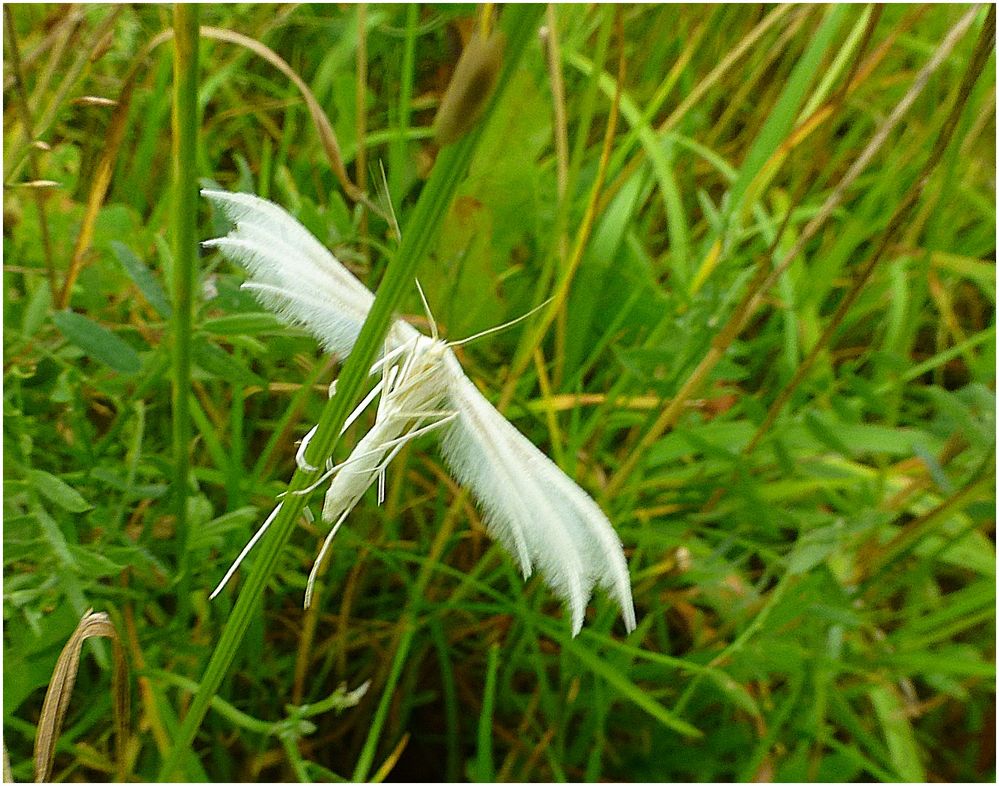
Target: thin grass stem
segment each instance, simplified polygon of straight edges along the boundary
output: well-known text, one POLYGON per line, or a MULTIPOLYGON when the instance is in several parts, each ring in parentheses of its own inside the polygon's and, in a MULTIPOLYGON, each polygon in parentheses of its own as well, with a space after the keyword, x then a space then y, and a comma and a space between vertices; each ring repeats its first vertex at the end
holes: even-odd
POLYGON ((194 280, 197 274, 197 216, 198 192, 196 155, 198 127, 198 53, 199 31, 197 6, 178 4, 174 7, 175 51, 174 66, 172 179, 173 183, 172 220, 172 245, 173 259, 172 282, 172 431, 174 460, 173 493, 176 527, 176 546, 178 614, 181 628, 185 627, 190 605, 190 573, 188 559, 188 533, 187 508, 190 458, 189 453, 192 427, 190 410, 193 301, 194 280))
MULTIPOLYGON (((37 156, 37 148, 32 144, 35 138, 33 130, 34 126, 32 111, 29 105, 22 64, 13 16, 9 4, 4 4, 5 30, 7 35, 11 67, 14 79, 14 85, 21 116, 25 141, 30 146, 29 165, 32 180, 39 181, 41 177, 37 156)), ((51 296, 55 298, 57 285, 47 215, 45 207, 45 195, 43 189, 33 189, 39 221, 39 226, 51 296)))
MULTIPOLYGON (((980 76, 989 53, 994 45, 995 31, 990 19, 984 27, 974 54, 965 73, 960 90, 934 146, 932 153, 903 201, 892 216, 877 248, 854 278, 850 288, 840 301, 817 342, 798 366, 792 379, 780 392, 771 405, 763 421, 743 450, 744 455, 750 454, 773 424, 794 391, 809 374, 816 360, 826 348, 878 265, 904 228, 924 191, 930 176, 940 162, 957 126, 974 84, 980 76)), ((989 15, 994 16, 995 9, 992 5, 989 15)))
MULTIPOLYGON (((38 112, 36 106, 34 114, 36 121, 34 131, 36 139, 44 137, 51 128, 82 73, 100 47, 105 38, 111 31, 124 6, 119 6, 111 10, 105 17, 95 31, 89 45, 79 48, 77 56, 63 74, 63 78, 46 108, 43 112, 38 112)), ((3 174, 5 184, 14 180, 30 153, 31 147, 35 140, 19 144, 9 156, 4 155, 3 174)))
MULTIPOLYGON (((356 124, 355 134, 356 138, 355 178, 360 192, 367 193, 367 146, 366 142, 367 126, 367 3, 358 3, 357 11, 356 82, 355 86, 356 124)), ((367 240, 368 232, 368 215, 363 202, 359 205, 361 210, 359 233, 360 238, 359 251, 363 259, 367 260, 369 252, 367 240)))
MULTIPOLYGON (((679 106, 657 127, 657 134, 661 136, 674 129, 690 110, 697 106, 711 87, 729 71, 759 40, 764 34, 795 7, 790 4, 777 6, 739 42, 705 78, 701 80, 679 106)), ((603 195, 598 209, 603 212, 623 186, 630 180, 642 162, 643 151, 641 149, 623 168, 603 195)))
POLYGON ((615 9, 615 30, 619 48, 616 88, 604 136, 602 149, 597 173, 569 261, 561 274, 549 304, 532 330, 525 331, 526 340, 522 343, 519 355, 512 364, 508 380, 504 387, 497 407, 502 413, 511 401, 518 381, 531 362, 534 352, 557 317, 566 308, 570 287, 581 262, 594 227, 600 195, 606 178, 618 121, 621 95, 625 76, 626 55, 620 9, 615 9))

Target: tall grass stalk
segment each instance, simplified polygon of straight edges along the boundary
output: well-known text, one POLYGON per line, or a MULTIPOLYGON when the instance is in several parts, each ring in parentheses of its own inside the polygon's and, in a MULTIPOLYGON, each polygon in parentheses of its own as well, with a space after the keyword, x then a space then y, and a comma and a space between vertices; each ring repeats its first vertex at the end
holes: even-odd
MULTIPOLYGON (((388 266, 369 314, 339 378, 336 395, 326 403, 305 460, 314 466, 321 467, 334 448, 346 417, 358 400, 369 369, 376 357, 395 312, 407 290, 412 286, 417 266, 433 240, 475 151, 484 123, 480 123, 465 137, 442 152, 411 216, 400 247, 388 266)), ((264 589, 276 569, 279 557, 307 500, 307 496, 296 493, 312 484, 322 470, 306 472, 298 468, 293 476, 281 510, 258 546, 259 551, 200 683, 199 689, 161 772, 161 779, 170 779, 181 774, 179 768, 241 642, 264 589)), ((504 19, 508 43, 504 66, 497 83, 496 92, 485 118, 502 95, 526 46, 533 36, 538 9, 531 6, 512 6, 507 9, 504 19)))
POLYGON ((525 338, 511 367, 509 377, 500 397, 499 408, 502 412, 511 402, 518 381, 531 362, 535 350, 541 343, 545 335, 560 313, 564 313, 573 279, 581 263, 597 217, 597 207, 607 174, 616 131, 626 64, 623 28, 619 8, 614 12, 614 27, 620 46, 617 70, 616 88, 606 126, 597 172, 569 261, 560 272, 550 304, 546 307, 530 332, 525 331, 525 338))
POLYGON ((190 390, 193 292, 197 261, 197 215, 198 193, 196 158, 198 126, 197 113, 199 25, 197 5, 176 4, 174 8, 174 79, 172 129, 173 133, 172 270, 173 317, 172 321, 173 355, 172 396, 172 429, 174 464, 173 486, 176 524, 178 614, 182 628, 186 623, 190 602, 190 574, 188 560, 188 530, 187 511, 189 463, 189 446, 191 437, 190 390))

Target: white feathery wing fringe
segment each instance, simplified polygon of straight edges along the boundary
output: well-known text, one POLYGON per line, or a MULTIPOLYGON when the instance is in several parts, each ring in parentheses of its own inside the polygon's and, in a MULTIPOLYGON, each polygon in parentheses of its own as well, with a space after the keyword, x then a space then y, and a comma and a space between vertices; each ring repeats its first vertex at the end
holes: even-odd
POLYGON ((574 636, 581 630, 586 603, 596 583, 608 591, 619 603, 628 632, 634 630, 636 622, 630 586, 630 578, 621 542, 608 519, 592 498, 496 410, 465 375, 453 353, 448 350, 444 361, 450 372, 450 405, 459 416, 443 429, 442 445, 445 458, 458 481, 473 491, 485 512, 488 531, 518 558, 525 578, 530 575, 532 564, 537 564, 549 585, 570 606, 574 636))
MULTIPOLYGON (((628 632, 636 627, 629 575, 620 540, 602 510, 574 481, 512 426, 486 399, 465 375, 454 353, 440 342, 426 338, 407 323, 395 321, 386 342, 387 351, 423 353, 433 344, 442 367, 426 378, 447 389, 440 392, 453 416, 439 424, 444 457, 459 482, 471 489, 484 510, 487 529, 516 558, 526 579, 536 565, 555 593, 569 606, 574 637, 582 627, 586 604, 595 585, 603 587, 619 603, 628 632)), ((228 236, 205 242, 248 270, 252 278, 245 285, 265 305, 287 321, 301 325, 318 338, 327 350, 343 357, 350 353, 374 296, 300 224, 279 206, 251 195, 206 190, 201 192, 236 225, 228 236)), ((337 505, 338 524, 357 500, 353 493, 337 505)), ((368 475, 367 485, 376 480, 376 469, 358 470, 368 475)))
MULTIPOLYGON (((245 268, 251 275, 251 280, 244 284, 263 305, 287 321, 304 327, 320 340, 326 350, 342 358, 350 354, 374 298, 372 293, 352 274, 301 224, 280 207, 266 200, 247 194, 208 190, 202 190, 202 194, 236 226, 227 236, 205 241, 204 246, 218 248, 230 259, 245 268)), ((396 320, 387 339, 388 348, 392 349, 418 337, 418 331, 407 323, 396 320)))

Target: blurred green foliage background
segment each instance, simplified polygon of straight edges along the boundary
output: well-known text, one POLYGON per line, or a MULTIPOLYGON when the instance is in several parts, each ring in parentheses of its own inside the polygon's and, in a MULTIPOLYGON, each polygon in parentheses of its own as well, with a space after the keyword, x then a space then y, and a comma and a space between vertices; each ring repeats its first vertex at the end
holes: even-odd
MULTIPOLYGON (((385 505, 369 494, 337 537, 319 601, 303 612, 302 589, 324 529, 302 519, 186 763, 185 778, 220 780, 995 780, 995 10, 979 9, 924 83, 919 77, 969 6, 558 6, 535 9, 538 31, 485 124, 475 156, 419 273, 444 334, 455 339, 523 314, 564 282, 569 295, 542 341, 518 326, 462 350, 466 371, 515 424, 596 498, 614 523, 628 554, 640 628, 626 638, 611 601, 597 596, 578 639, 539 577, 524 583, 513 561, 486 536, 477 509, 448 476, 432 438, 407 448, 391 466, 385 505), (918 87, 918 95, 826 218, 821 209, 895 107, 918 87), (323 700, 369 681, 368 692, 340 712, 323 700)), ((179 546, 170 496, 173 461, 170 394, 172 40, 169 6, 4 5, 4 741, 15 779, 30 779, 36 726, 58 654, 88 607, 108 611, 125 649, 133 692, 124 761, 116 761, 108 642, 88 642, 57 749, 53 779, 155 779, 241 585, 238 580, 212 603, 206 596, 272 506, 293 472, 296 442, 316 421, 338 367, 303 331, 284 327, 238 287, 244 275, 207 250, 196 270, 188 542, 179 546), (192 569, 180 598, 178 549, 192 569)), ((201 38, 196 175, 202 184, 255 193, 284 205, 374 290, 396 245, 385 211, 390 201, 403 230, 438 155, 430 126, 465 42, 491 10, 471 5, 236 5, 202 6, 200 24, 248 36, 250 44, 201 38), (264 56, 263 44, 301 78, 334 130, 347 175, 381 210, 364 208, 337 175, 298 85, 264 56)), ((199 203, 201 239, 226 233, 224 220, 199 203)), ((425 328, 415 288, 401 316, 425 328)), ((371 422, 362 418, 337 448, 344 456, 371 422)))

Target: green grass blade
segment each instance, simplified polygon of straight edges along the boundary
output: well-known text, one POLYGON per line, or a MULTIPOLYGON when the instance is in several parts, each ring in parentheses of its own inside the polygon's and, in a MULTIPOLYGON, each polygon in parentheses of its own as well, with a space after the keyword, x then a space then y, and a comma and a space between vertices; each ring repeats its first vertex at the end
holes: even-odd
POLYGON ((492 747, 493 725, 493 716, 496 694, 496 688, 500 649, 498 644, 493 644, 488 651, 488 660, 485 686, 478 728, 478 746, 476 762, 476 780, 480 782, 490 782, 495 779, 492 747))

